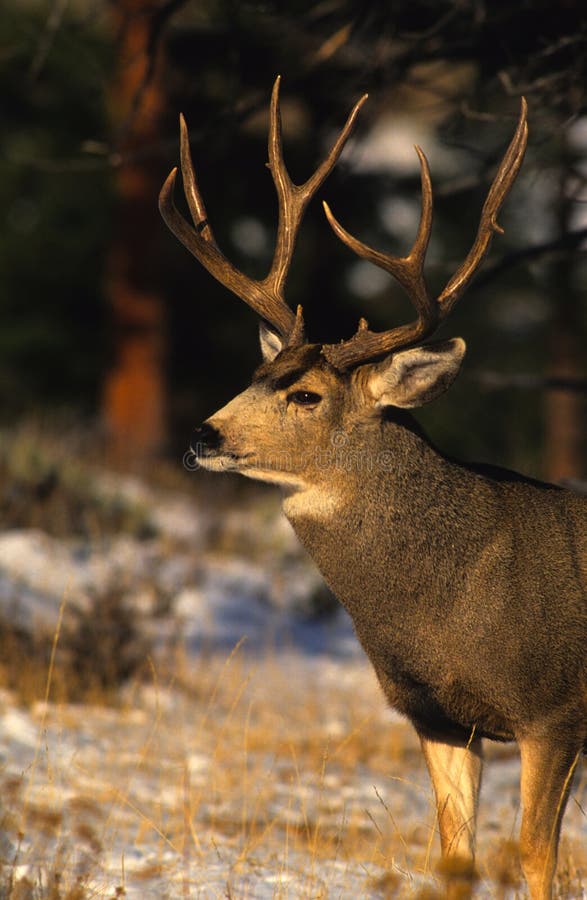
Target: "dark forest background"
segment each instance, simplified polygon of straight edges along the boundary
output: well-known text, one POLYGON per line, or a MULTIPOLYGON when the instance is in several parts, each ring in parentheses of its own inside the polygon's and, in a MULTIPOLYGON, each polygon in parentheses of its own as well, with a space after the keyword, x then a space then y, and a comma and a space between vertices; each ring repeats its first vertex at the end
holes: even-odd
MULTIPOLYGON (((587 15, 580 0, 507 4, 484 2, 325 0, 316 3, 230 2, 223 0, 30 0, 5 0, 0 13, 0 209, 0 423, 5 430, 35 417, 57 430, 76 424, 109 461, 131 467, 164 457, 180 459, 192 427, 245 385, 258 359, 257 324, 251 311, 212 280, 167 231, 157 212, 157 191, 178 157, 178 113, 183 111, 189 124, 193 156, 215 234, 226 255, 251 275, 265 275, 272 254, 276 212, 273 184, 265 166, 268 100, 274 77, 281 73, 285 155, 293 179, 301 182, 312 172, 358 96, 369 92, 352 145, 321 192, 350 231, 381 249, 405 254, 415 235, 421 193, 413 143, 421 143, 430 160, 435 191, 435 226, 426 269, 431 286, 440 291, 471 245, 487 188, 515 125, 522 94, 529 100, 530 143, 523 169, 500 218, 506 233, 494 240, 489 259, 444 329, 446 335, 462 335, 470 346, 465 371, 449 395, 420 416, 438 444, 453 455, 502 463, 551 480, 586 478, 587 198, 587 15)), ((314 201, 302 229, 286 294, 292 306, 303 303, 310 339, 332 341, 351 335, 361 314, 378 330, 411 318, 410 307, 392 280, 378 278, 337 242, 314 201)))

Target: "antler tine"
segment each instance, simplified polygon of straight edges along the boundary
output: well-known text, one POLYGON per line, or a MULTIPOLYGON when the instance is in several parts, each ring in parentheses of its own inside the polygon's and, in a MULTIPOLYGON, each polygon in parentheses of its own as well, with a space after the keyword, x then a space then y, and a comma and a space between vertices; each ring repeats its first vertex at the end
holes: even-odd
POLYGON ((420 162, 422 194, 422 203, 418 233, 409 254, 404 257, 398 257, 376 251, 353 236, 343 228, 333 215, 327 203, 323 204, 327 218, 337 237, 358 255, 390 273, 402 286, 417 310, 418 316, 414 322, 383 333, 376 333, 361 325, 356 333, 349 341, 336 345, 325 345, 322 352, 332 364, 340 368, 348 368, 356 360, 390 352, 398 346, 424 338, 435 330, 438 319, 438 308, 433 298, 429 295, 424 276, 424 263, 431 232, 433 204, 432 189, 428 162, 422 150, 415 146, 420 162))
POLYGON ((182 149, 182 171, 187 199, 194 222, 194 228, 188 224, 175 205, 174 196, 177 168, 173 169, 163 185, 159 197, 159 208, 164 221, 179 240, 218 281, 244 301, 282 336, 287 337, 295 327, 296 317, 290 308, 283 302, 277 303, 260 281, 250 278, 234 267, 218 248, 207 220, 188 150, 185 143, 182 149))
MULTIPOLYGON (((342 130, 327 156, 310 178, 300 186, 292 182, 284 162, 282 145, 280 104, 279 93, 281 80, 278 75, 274 83, 271 100, 269 137, 268 142, 269 167, 273 178, 278 199, 278 225, 275 254, 271 268, 263 283, 276 297, 283 298, 283 289, 291 261, 300 224, 307 205, 333 169, 354 126, 359 110, 367 98, 366 94, 355 104, 342 130)), ((299 334, 293 334, 292 338, 299 340, 299 334)), ((298 311, 298 321, 302 315, 298 311)))
POLYGON ((322 352, 332 365, 343 370, 429 337, 448 314, 471 280, 486 254, 494 232, 504 232, 495 219, 515 180, 522 162, 527 142, 527 103, 522 97, 520 116, 515 134, 505 154, 489 191, 481 213, 479 228, 473 245, 465 260, 437 299, 431 298, 428 293, 423 272, 424 261, 430 235, 432 220, 432 191, 427 160, 420 148, 415 147, 421 162, 422 209, 418 234, 409 255, 401 258, 377 252, 349 234, 337 221, 325 203, 324 207, 328 220, 336 234, 353 252, 384 269, 394 276, 404 288, 418 312, 416 321, 377 334, 361 326, 350 340, 333 345, 324 345, 322 352))
POLYGON ((483 260, 488 250, 494 233, 503 233, 503 229, 496 221, 498 213, 514 182, 521 166, 527 145, 528 133, 526 100, 522 96, 519 119, 515 133, 498 169, 489 191, 482 210, 478 231, 471 250, 460 267, 450 280, 438 298, 441 318, 446 317, 466 288, 483 260))
POLYGON ((184 116, 180 112, 180 158, 184 192, 195 228, 202 238, 217 247, 208 219, 206 211, 197 183, 192 160, 187 126, 184 116))
POLYGON ((214 238, 199 189, 191 157, 187 127, 184 118, 180 118, 181 167, 185 195, 193 222, 192 228, 175 207, 174 196, 177 169, 172 170, 160 192, 159 207, 163 218, 170 229, 184 245, 217 280, 247 303, 259 315, 291 346, 304 343, 303 312, 299 306, 295 315, 283 298, 283 289, 293 253, 298 230, 307 205, 334 166, 352 130, 359 110, 366 97, 361 98, 352 110, 342 131, 327 157, 312 176, 302 186, 294 185, 287 172, 282 154, 279 96, 280 77, 275 82, 272 93, 269 138, 269 165, 278 195, 278 226, 275 252, 269 274, 262 280, 252 279, 234 267, 219 249, 214 238))

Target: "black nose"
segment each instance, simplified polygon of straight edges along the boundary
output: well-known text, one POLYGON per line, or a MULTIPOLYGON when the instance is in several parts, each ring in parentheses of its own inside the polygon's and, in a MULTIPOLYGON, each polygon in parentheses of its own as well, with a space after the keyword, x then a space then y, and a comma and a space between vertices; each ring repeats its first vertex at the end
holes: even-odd
POLYGON ((193 431, 191 442, 191 451, 200 456, 202 452, 218 450, 222 443, 222 435, 215 427, 208 423, 205 423, 193 431))

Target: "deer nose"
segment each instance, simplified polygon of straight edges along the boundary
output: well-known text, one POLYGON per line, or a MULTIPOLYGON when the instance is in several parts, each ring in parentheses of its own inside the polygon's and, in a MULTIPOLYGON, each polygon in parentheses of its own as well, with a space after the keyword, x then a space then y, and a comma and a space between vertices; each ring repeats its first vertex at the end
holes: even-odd
POLYGON ((191 450, 197 455, 200 450, 211 451, 220 449, 223 439, 221 434, 212 424, 205 423, 201 426, 194 429, 191 441, 191 450))

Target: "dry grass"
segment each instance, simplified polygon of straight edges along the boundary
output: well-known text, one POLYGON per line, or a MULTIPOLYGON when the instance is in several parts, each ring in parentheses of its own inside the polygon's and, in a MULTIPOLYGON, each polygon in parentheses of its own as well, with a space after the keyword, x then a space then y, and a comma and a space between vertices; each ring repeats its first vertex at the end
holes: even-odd
POLYGON ((56 537, 80 536, 90 539, 113 533, 123 532, 143 539, 154 534, 147 509, 140 503, 101 489, 99 482, 100 469, 91 459, 80 437, 72 433, 65 440, 63 435, 57 436, 35 423, 29 423, 8 431, 0 431, 0 520, 3 528, 36 528, 56 537))
POLYGON ((47 673, 52 666, 50 698, 53 702, 65 703, 118 704, 121 684, 147 670, 146 662, 150 649, 137 621, 137 614, 127 606, 124 596, 117 592, 110 592, 102 596, 96 597, 88 609, 72 611, 66 622, 61 625, 58 637, 43 630, 29 631, 0 616, 0 687, 13 691, 20 702, 29 705, 46 698, 47 673))
MULTIPOLYGON (((174 706, 171 718, 160 705, 167 696, 167 687, 146 688, 137 681, 121 700, 121 708, 110 713, 122 731, 103 761, 112 778, 95 791, 92 801, 78 793, 61 805, 49 783, 40 791, 30 789, 31 778, 47 782, 48 771, 55 782, 58 760, 37 762, 37 774, 5 780, 1 787, 6 806, 3 828, 17 840, 31 834, 37 844, 59 845, 59 864, 66 873, 66 848, 62 845, 66 819, 73 820, 72 836, 88 845, 98 857, 109 841, 109 827, 121 811, 135 821, 134 841, 139 845, 156 834, 162 846, 202 858, 211 842, 232 847, 233 857, 227 869, 227 885, 257 854, 276 853, 283 875, 291 858, 307 860, 308 897, 320 877, 313 873, 323 859, 335 859, 360 865, 390 863, 393 849, 405 858, 405 840, 374 793, 369 813, 351 801, 347 808, 341 795, 360 769, 369 770, 371 777, 386 776, 390 762, 383 749, 387 745, 395 761, 417 759, 415 743, 405 728, 390 741, 389 726, 379 719, 377 705, 367 715, 357 693, 349 703, 333 685, 314 695, 310 685, 292 686, 274 659, 253 665, 237 651, 227 662, 209 658, 197 666, 174 677, 174 706), (162 811, 157 793, 137 804, 132 783, 150 771, 162 790, 175 790, 178 802, 162 811), (142 743, 131 751, 124 746, 135 739, 128 717, 153 703, 151 726, 141 730, 142 743), (204 776, 190 774, 190 758, 193 748, 208 762, 204 776), (252 684, 272 685, 273 702, 266 696, 253 696, 252 684), (111 807, 107 818, 95 811, 111 807)), ((55 705, 35 709, 40 730, 56 723, 65 734, 75 727, 80 708, 55 705)), ((84 880, 67 881, 65 873, 58 885, 51 876, 35 886, 35 896, 60 898, 81 896, 84 880)), ((18 896, 29 882, 13 876, 23 862, 18 853, 10 866, 5 859, 5 869, 11 870, 3 896, 18 896)), ((146 883, 166 872, 165 864, 148 863, 133 876, 146 883)))
MULTIPOLYGON (((5 758, 0 773, 0 830, 11 842, 0 846, 0 900, 79 900, 96 897, 150 896, 239 898, 252 897, 255 879, 274 874, 274 898, 383 897, 410 896, 428 900, 442 896, 442 879, 437 870, 438 846, 431 795, 417 739, 409 726, 390 717, 370 669, 353 663, 332 672, 276 655, 255 660, 240 646, 227 658, 202 655, 197 661, 177 648, 172 659, 153 663, 122 593, 97 598, 89 611, 61 624, 57 634, 30 634, 6 622, 0 624, 0 715, 15 708, 37 731, 34 753, 20 762, 5 758), (214 886, 198 892, 208 869, 214 886), (422 873, 431 877, 426 885, 417 880, 422 873)), ((140 507, 100 499, 84 465, 72 465, 70 456, 25 429, 0 451, 0 509, 13 527, 42 527, 57 535, 99 536, 122 528, 138 537, 148 533, 148 513, 140 507)), ((524 897, 515 842, 510 839, 514 810, 494 838, 483 841, 477 865, 481 879, 491 879, 496 898, 524 897)), ((587 892, 587 850, 563 837, 555 896, 561 900, 577 900, 587 892)), ((249 551, 250 527, 245 520, 216 535, 219 549, 249 551)), ((506 746, 491 750, 489 766, 507 763, 515 751, 506 746)))
MULTIPOLYGON (((417 742, 410 728, 389 718, 370 672, 356 667, 348 685, 341 685, 336 678, 319 678, 278 658, 253 661, 238 648, 229 659, 203 658, 196 664, 180 657, 166 675, 153 673, 150 687, 137 680, 121 694, 118 707, 96 717, 95 738, 102 755, 80 753, 73 771, 61 771, 59 758, 40 747, 33 772, 3 780, 4 829, 18 846, 27 837, 48 851, 43 881, 18 874, 25 857, 4 860, 4 897, 77 898, 94 896, 103 854, 113 852, 122 832, 128 848, 159 847, 131 872, 121 871, 98 896, 120 896, 133 885, 152 895, 156 883, 169 883, 171 895, 182 896, 166 852, 183 861, 185 896, 199 896, 192 882, 194 866, 201 871, 216 855, 223 861, 225 892, 206 896, 250 896, 242 887, 242 879, 273 865, 276 881, 274 897, 329 897, 322 864, 336 862, 361 882, 364 896, 391 897, 420 873, 437 875, 434 815, 417 742), (82 876, 69 861, 75 845, 84 847, 91 862, 82 876), (400 788, 409 799, 397 811, 400 788), (293 877, 297 888, 286 888, 293 877)), ((483 878, 492 878, 496 897, 523 896, 515 843, 500 838, 493 847, 482 848, 478 868, 483 878)), ((582 849, 563 838, 556 897, 578 899, 585 888, 586 859, 582 849)), ((32 708, 40 731, 57 729, 66 744, 84 714, 83 707, 54 704, 32 708)), ((429 898, 442 896, 440 876, 435 885, 415 887, 406 896, 429 898)))

